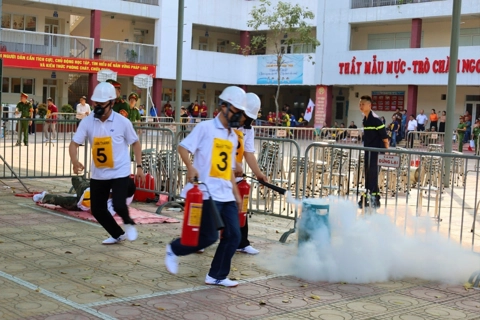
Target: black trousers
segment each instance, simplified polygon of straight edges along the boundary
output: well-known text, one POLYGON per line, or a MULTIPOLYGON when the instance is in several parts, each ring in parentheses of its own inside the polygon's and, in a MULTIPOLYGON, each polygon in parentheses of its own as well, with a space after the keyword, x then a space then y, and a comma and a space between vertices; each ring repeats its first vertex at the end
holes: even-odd
POLYGON ((130 217, 128 207, 126 203, 126 199, 128 196, 131 177, 126 177, 108 180, 101 180, 91 179, 90 184, 91 206, 91 213, 95 218, 113 238, 117 238, 124 234, 123 230, 117 223, 114 218, 107 209, 107 202, 110 196, 110 190, 112 190, 112 199, 114 210, 122 219, 125 224, 135 224, 133 220, 130 217))
POLYGON ((378 180, 378 152, 365 151, 365 157, 364 161, 365 173, 366 188, 370 193, 372 195, 379 195, 378 180))

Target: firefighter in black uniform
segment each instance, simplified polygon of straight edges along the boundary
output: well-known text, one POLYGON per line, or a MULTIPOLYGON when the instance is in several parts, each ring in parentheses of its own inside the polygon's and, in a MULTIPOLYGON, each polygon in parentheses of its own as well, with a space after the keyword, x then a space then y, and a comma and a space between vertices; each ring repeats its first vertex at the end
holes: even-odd
MULTIPOLYGON (((359 107, 364 116, 363 120, 364 132, 364 146, 367 147, 388 149, 389 145, 385 126, 380 118, 371 109, 371 104, 372 100, 370 96, 366 95, 360 98, 359 107)), ((378 152, 365 151, 364 165, 365 169, 366 192, 365 197, 369 192, 373 202, 371 206, 377 209, 380 205, 380 197, 378 185, 378 166, 377 162, 378 158, 378 152)), ((365 206, 369 206, 369 196, 365 200, 365 206)), ((359 206, 361 209, 363 205, 363 199, 360 199, 359 206)))

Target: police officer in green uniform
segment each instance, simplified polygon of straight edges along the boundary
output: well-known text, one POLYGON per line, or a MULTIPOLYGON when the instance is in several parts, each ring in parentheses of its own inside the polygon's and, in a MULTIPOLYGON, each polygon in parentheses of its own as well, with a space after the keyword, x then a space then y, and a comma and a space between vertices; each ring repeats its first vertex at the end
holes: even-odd
MULTIPOLYGON (((363 121, 364 131, 364 135, 363 139, 365 147, 380 148, 388 149, 389 145, 388 140, 388 136, 386 132, 385 126, 379 116, 374 113, 371 109, 371 104, 372 100, 370 96, 367 95, 360 98, 359 107, 364 116, 363 121)), ((364 161, 366 189, 370 194, 373 203, 369 203, 369 198, 365 199, 365 206, 369 205, 374 208, 380 207, 380 196, 378 184, 378 152, 365 151, 364 161)), ((361 199, 358 207, 363 208, 363 199, 361 199)))
POLYGON ((110 80, 106 80, 106 81, 114 86, 116 91, 117 97, 114 104, 113 109, 114 112, 120 113, 120 110, 124 110, 128 115, 129 113, 129 106, 127 102, 121 98, 121 84, 115 80, 109 79, 110 80))
POLYGON ((136 122, 140 122, 141 118, 141 116, 139 110, 136 106, 137 100, 138 102, 139 97, 136 93, 132 92, 128 97, 129 103, 128 117, 134 126, 136 122))
MULTIPOLYGON (((20 102, 17 104, 15 114, 20 116, 21 119, 27 119, 33 117, 33 107, 31 103, 27 101, 28 95, 24 93, 21 93, 20 102)), ((18 137, 17 141, 16 146, 20 146, 22 138, 22 132, 23 134, 23 139, 25 146, 28 146, 28 131, 29 127, 32 123, 32 121, 24 120, 20 120, 18 123, 18 137)))

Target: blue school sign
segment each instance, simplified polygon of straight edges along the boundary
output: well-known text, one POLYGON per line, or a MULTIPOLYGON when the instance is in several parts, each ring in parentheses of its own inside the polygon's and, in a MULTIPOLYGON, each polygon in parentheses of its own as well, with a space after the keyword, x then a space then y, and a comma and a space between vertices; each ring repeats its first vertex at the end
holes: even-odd
MULTIPOLYGON (((291 84, 294 85, 303 84, 303 66, 305 55, 297 54, 283 55, 283 61, 280 72, 280 83, 283 85, 287 85, 291 84)), ((276 56, 272 55, 267 55, 265 56, 258 56, 257 65, 257 84, 268 85, 276 85, 278 80, 276 56)))

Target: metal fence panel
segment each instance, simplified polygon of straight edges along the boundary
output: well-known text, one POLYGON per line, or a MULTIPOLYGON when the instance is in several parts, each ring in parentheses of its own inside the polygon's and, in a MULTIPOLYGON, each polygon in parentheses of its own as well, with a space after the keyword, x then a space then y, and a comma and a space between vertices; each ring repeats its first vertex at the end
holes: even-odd
MULTIPOLYGON (((435 230, 460 243, 480 252, 480 236, 475 231, 478 226, 479 189, 478 180, 480 176, 480 157, 456 153, 448 154, 435 151, 430 152, 397 148, 390 148, 380 164, 376 164, 378 175, 378 183, 381 196, 381 206, 378 210, 371 207, 363 208, 362 214, 375 212, 389 215, 396 224, 405 228, 409 219, 413 216, 423 216, 432 218, 435 230)), ((348 145, 331 144, 325 142, 312 144, 306 149, 303 167, 304 172, 301 198, 316 198, 330 196, 336 196, 359 202, 365 190, 365 166, 370 166, 365 161, 365 153, 377 151, 385 152, 385 150, 348 145)))

